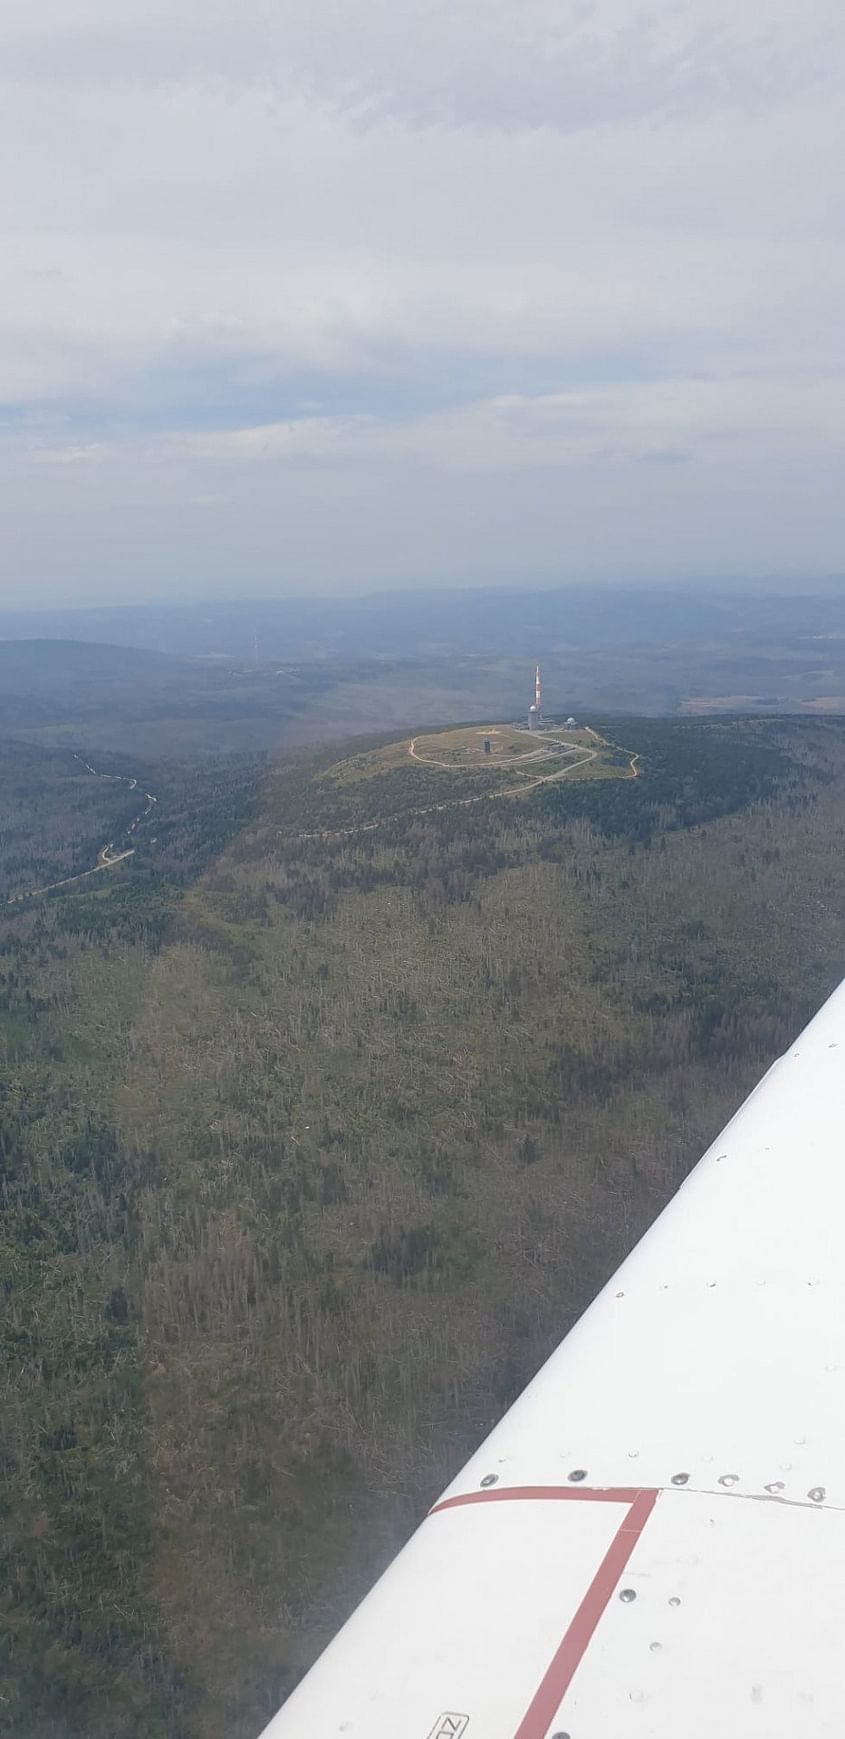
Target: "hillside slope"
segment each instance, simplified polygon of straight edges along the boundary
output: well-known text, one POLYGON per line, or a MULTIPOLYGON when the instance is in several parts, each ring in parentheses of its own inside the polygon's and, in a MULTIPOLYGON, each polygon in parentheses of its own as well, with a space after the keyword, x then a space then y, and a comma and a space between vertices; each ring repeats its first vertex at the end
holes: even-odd
POLYGON ((9 1731, 27 1739, 244 1738, 255 1733, 463 1456, 518 1391, 758 1076, 839 976, 845 937, 845 725, 837 722, 630 722, 619 739, 641 758, 641 778, 582 782, 465 804, 466 777, 385 759, 352 783, 332 771, 337 755, 206 781, 164 862, 148 852, 86 890, 11 916, 0 928, 3 1365, 6 1381, 0 1413, 7 1513, 2 1615, 9 1731))

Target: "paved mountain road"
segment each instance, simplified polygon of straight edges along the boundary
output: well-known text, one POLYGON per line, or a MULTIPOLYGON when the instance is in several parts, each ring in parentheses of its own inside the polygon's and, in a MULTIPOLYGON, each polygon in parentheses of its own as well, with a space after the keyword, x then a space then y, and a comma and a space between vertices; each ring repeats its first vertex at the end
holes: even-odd
MULTIPOLYGON (((290 836, 296 840, 332 839, 347 837, 376 829, 392 821, 412 819, 417 816, 441 812, 449 808, 469 806, 473 804, 525 793, 542 785, 562 779, 580 767, 597 758, 599 748, 587 751, 579 759, 552 773, 524 779, 518 785, 477 793, 465 798, 450 798, 440 802, 381 817, 376 820, 336 830, 317 830, 290 836)), ((423 758, 414 754, 416 738, 410 740, 408 753, 421 765, 426 764, 423 758)), ((449 763, 427 763, 441 765, 450 771, 462 771, 449 763)), ((577 750, 581 745, 559 743, 559 747, 577 750)), ((534 757, 517 757, 520 761, 534 757)))

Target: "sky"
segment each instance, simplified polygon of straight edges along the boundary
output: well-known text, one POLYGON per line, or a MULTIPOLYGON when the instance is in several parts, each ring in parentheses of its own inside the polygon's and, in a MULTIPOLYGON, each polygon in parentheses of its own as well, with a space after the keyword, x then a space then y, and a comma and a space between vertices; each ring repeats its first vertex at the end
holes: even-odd
POLYGON ((845 569, 845 191, 845 6, 833 0, 280 0, 2 0, 0 41, 0 606, 357 592, 391 587, 661 580, 692 584, 770 578, 800 588, 845 569))

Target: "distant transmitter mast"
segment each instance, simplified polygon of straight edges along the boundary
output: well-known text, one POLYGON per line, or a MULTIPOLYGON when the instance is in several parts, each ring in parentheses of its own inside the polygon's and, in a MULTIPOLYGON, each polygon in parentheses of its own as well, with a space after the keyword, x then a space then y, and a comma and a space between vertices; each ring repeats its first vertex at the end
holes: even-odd
POLYGON ((541 680, 539 663, 535 669, 534 701, 529 710, 528 722, 530 729, 538 729, 541 723, 541 680))

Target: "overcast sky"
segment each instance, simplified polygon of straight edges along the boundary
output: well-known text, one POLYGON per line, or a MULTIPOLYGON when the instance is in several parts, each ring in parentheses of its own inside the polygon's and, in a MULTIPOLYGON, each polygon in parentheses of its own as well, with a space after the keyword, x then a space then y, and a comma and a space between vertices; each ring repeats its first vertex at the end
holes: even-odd
POLYGON ((845 6, 836 0, 274 0, 2 0, 0 37, 0 600, 14 604, 355 591, 401 585, 778 575, 804 580, 845 570, 845 403, 843 213, 845 6))

